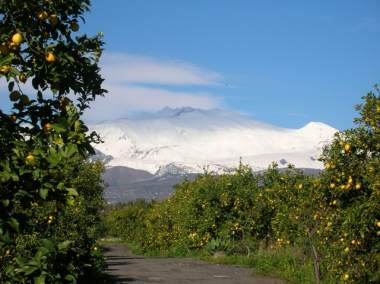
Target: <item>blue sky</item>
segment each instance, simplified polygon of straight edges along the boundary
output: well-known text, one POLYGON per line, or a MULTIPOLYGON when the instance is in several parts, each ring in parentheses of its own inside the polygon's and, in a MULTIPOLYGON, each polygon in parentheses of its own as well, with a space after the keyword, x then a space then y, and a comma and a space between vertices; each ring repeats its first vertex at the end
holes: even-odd
POLYGON ((352 121, 356 114, 353 108, 380 78, 380 0, 355 1, 339 0, 308 1, 200 0, 183 1, 173 0, 150 1, 146 0, 93 0, 91 12, 86 15, 86 24, 81 26, 81 31, 88 33, 104 32, 106 44, 106 51, 102 66, 106 81, 105 86, 110 92, 105 99, 100 99, 87 117, 89 121, 99 119, 107 119, 141 110, 156 110, 166 105, 176 107, 188 105, 203 108, 224 108, 249 114, 258 120, 284 127, 298 128, 311 121, 320 121, 340 129, 353 127, 352 121))

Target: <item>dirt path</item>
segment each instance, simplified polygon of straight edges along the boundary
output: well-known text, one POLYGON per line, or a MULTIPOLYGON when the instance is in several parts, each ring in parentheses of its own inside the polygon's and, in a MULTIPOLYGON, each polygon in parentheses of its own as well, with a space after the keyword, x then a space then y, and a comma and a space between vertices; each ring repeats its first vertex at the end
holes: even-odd
POLYGON ((239 284, 284 284, 284 282, 275 279, 260 277, 254 277, 249 269, 246 269, 235 266, 229 266, 209 263, 201 261, 185 258, 155 258, 138 256, 132 255, 125 245, 110 245, 106 247, 106 254, 108 267, 107 271, 114 279, 113 283, 129 283, 133 284, 148 283, 156 283, 177 284, 188 283, 195 284, 199 283, 206 284, 230 284, 234 283, 239 284))

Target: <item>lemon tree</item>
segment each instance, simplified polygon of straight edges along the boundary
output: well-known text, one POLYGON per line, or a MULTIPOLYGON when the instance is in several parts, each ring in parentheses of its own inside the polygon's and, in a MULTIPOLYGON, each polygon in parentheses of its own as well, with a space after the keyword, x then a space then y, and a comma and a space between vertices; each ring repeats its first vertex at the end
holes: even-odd
POLYGON ((74 282, 78 275, 70 264, 63 268, 57 259, 62 255, 69 253, 71 240, 54 240, 48 227, 52 227, 55 221, 66 208, 77 204, 81 192, 74 182, 83 163, 94 152, 91 143, 98 142, 98 136, 94 133, 89 134, 88 129, 80 118, 84 111, 97 96, 101 96, 106 92, 101 86, 103 80, 99 73, 98 61, 101 55, 103 42, 100 34, 91 37, 77 33, 80 29, 79 23, 90 6, 90 0, 32 0, 28 1, 11 0, 0 2, 0 65, 1 95, 8 96, 13 105, 11 110, 0 109, 0 283, 16 283, 74 282), (46 222, 43 226, 36 221, 42 207, 46 222), (29 241, 33 244, 28 250, 20 249, 20 244, 29 241))
POLYGON ((324 150, 322 159, 325 164, 325 170, 322 175, 322 179, 325 195, 328 204, 326 220, 320 230, 322 237, 328 240, 328 247, 324 246, 327 270, 334 273, 344 281, 366 283, 380 281, 380 157, 380 93, 377 87, 363 98, 364 102, 356 107, 361 116, 355 120, 358 127, 338 133, 332 144, 324 150), (328 230, 327 224, 330 224, 331 231, 328 230))

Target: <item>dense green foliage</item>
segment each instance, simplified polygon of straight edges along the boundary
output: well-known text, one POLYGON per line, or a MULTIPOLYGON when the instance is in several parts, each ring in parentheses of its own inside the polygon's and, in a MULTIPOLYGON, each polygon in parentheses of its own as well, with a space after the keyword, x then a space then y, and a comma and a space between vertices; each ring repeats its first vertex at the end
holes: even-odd
MULTIPOLYGON (((288 263, 292 262, 294 272, 297 268, 297 263, 309 263, 310 266, 299 264, 298 268, 312 269, 315 281, 331 282, 378 283, 380 279, 380 94, 376 89, 364 98, 364 103, 357 107, 361 115, 358 128, 337 133, 332 144, 325 148, 321 159, 325 164, 325 169, 319 176, 308 176, 291 167, 282 172, 274 165, 262 174, 253 175, 251 169, 241 164, 235 174, 214 175, 207 173, 200 175, 195 181, 186 181, 177 186, 175 193, 165 201, 152 204, 139 202, 115 208, 107 214, 107 224, 113 235, 117 235, 138 246, 144 253, 189 254, 195 250, 212 255, 244 255, 254 263, 260 263, 259 255, 276 259, 273 255, 281 255, 284 251, 293 251, 293 256, 285 254, 288 263)), ((308 280, 298 278, 301 284, 308 280)))
POLYGON ((98 63, 103 43, 100 36, 90 37, 76 34, 82 14, 89 9, 89 0, 9 0, 0 2, 0 79, 7 84, 7 89, 1 89, 2 94, 8 93, 13 106, 11 111, 0 110, 0 283, 73 283, 88 275, 89 270, 98 270, 101 265, 101 256, 95 247, 97 217, 102 204, 102 190, 100 176, 102 169, 100 165, 85 162, 93 151, 90 143, 99 141, 95 133, 89 134, 87 128, 80 119, 81 115, 95 97, 105 92, 101 87, 102 79, 99 73, 98 63))

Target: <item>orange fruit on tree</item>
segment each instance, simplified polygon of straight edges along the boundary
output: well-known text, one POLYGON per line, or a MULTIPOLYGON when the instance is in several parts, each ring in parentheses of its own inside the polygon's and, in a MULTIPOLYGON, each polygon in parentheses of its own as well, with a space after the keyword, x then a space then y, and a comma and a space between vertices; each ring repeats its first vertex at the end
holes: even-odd
POLYGON ((46 123, 43 127, 43 128, 45 132, 49 132, 52 131, 53 127, 54 126, 50 123, 46 123))
POLYGON ((53 63, 56 59, 56 57, 52 52, 48 52, 45 57, 46 61, 51 63, 52 61, 53 63))

